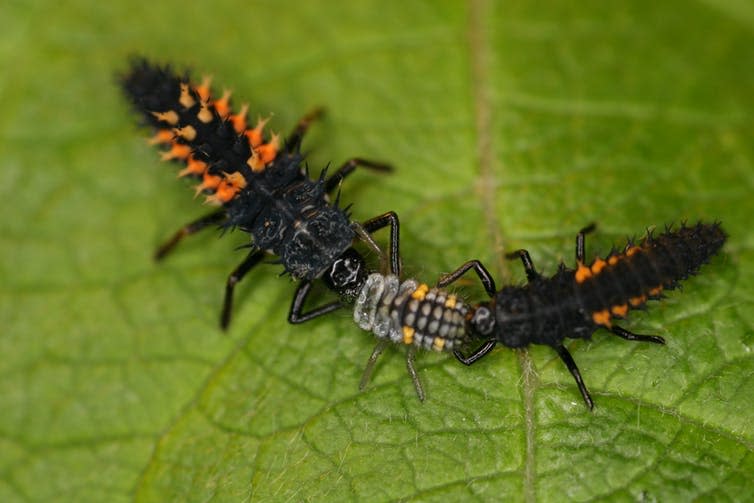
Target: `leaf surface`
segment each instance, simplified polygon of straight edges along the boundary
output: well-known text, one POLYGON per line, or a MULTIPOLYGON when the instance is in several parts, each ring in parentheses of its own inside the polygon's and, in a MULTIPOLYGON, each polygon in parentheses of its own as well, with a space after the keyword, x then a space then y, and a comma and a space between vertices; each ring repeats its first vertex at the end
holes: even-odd
MULTIPOLYGON (((461 500, 734 499, 754 491, 753 326, 753 211, 754 11, 747 2, 633 2, 628 7, 591 2, 477 2, 255 2, 217 2, 210 7, 178 2, 6 2, 0 9, 5 28, 0 34, 0 161, 6 210, 0 235, 0 320, 0 501, 461 500), (233 88, 237 104, 248 99, 253 115, 272 115, 271 128, 285 133, 306 110, 325 105, 329 113, 306 140, 312 171, 357 156, 389 161, 397 168, 391 176, 358 171, 342 185, 343 198, 359 221, 391 209, 401 215, 404 273, 429 282, 473 257, 491 265, 499 284, 524 281, 519 264, 502 261, 503 252, 526 247, 542 272, 553 273, 560 259, 572 264, 575 231, 594 220, 600 228, 587 242, 590 257, 653 226, 688 219, 721 220, 731 237, 722 254, 664 302, 632 316, 625 328, 666 337, 667 347, 632 344, 599 331, 592 340, 568 344, 597 403, 594 413, 588 413, 568 372, 547 346, 516 352, 502 348, 469 369, 445 355, 421 354, 416 363, 429 400, 419 404, 405 371, 404 350, 394 347, 383 356, 365 393, 356 388, 374 340, 354 326, 347 311, 300 327, 285 322, 294 286, 268 264, 252 274, 239 286, 234 322, 226 335, 216 328, 225 276, 242 258, 240 232, 218 239, 211 231, 187 241, 163 264, 152 263, 151 250, 180 225, 207 212, 144 141, 112 78, 133 52, 214 75, 217 86, 233 88)), ((481 300, 482 292, 469 283, 467 297, 481 300)))

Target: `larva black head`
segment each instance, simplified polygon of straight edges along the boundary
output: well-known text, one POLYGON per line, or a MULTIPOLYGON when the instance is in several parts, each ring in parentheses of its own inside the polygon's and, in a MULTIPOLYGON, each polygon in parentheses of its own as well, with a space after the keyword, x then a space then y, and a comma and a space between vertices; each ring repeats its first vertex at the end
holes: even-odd
POLYGON ((494 338, 494 334, 496 326, 495 314, 493 309, 489 302, 483 302, 475 306, 467 323, 472 337, 487 339, 494 338))
POLYGON ((351 302, 355 299, 364 284, 368 275, 366 263, 363 257, 354 248, 349 248, 337 259, 332 263, 323 276, 324 283, 332 290, 342 297, 346 301, 351 302))

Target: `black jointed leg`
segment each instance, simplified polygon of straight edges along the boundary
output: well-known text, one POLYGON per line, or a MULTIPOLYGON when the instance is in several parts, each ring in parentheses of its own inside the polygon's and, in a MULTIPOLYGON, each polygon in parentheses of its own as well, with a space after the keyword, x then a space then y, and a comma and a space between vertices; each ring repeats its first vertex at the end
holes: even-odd
POLYGON ((513 252, 511 252, 505 255, 506 258, 511 259, 520 258, 524 267, 528 281, 533 281, 539 278, 540 274, 536 270, 528 251, 524 249, 520 249, 513 252))
POLYGON ((313 281, 303 281, 298 287, 296 291, 289 311, 288 320, 290 324, 298 324, 303 323, 315 318, 330 313, 344 306, 340 301, 335 301, 316 308, 306 313, 303 313, 304 304, 313 285, 313 281))
POLYGON ((635 334, 620 327, 615 325, 609 330, 614 334, 622 338, 630 341, 649 342, 659 344, 665 344, 665 340, 662 336, 645 335, 635 334))
POLYGON ((359 385, 359 390, 363 391, 366 387, 372 375, 376 361, 389 343, 389 340, 381 339, 374 348, 372 353, 369 358, 361 379, 359 385))
POLYGON ((400 233, 400 223, 397 214, 392 210, 381 215, 368 220, 362 224, 363 229, 370 234, 389 225, 390 226, 389 249, 389 262, 391 273, 399 277, 401 272, 400 255, 399 249, 400 233))
POLYGON ((578 367, 567 349, 561 345, 552 346, 557 352, 561 359, 563 361, 575 380, 585 402, 591 411, 594 406, 593 401, 584 383, 578 367))
POLYGON ((454 349, 453 353, 457 360, 462 363, 468 366, 471 365, 480 359, 485 356, 496 346, 497 342, 496 340, 489 340, 479 348, 474 351, 471 355, 467 356, 463 355, 460 351, 454 349))
POLYGON ((325 192, 329 193, 339 186, 342 181, 358 167, 362 167, 381 172, 391 172, 392 168, 390 165, 360 158, 352 158, 341 165, 325 182, 325 192))
POLYGON ((299 151, 303 138, 313 122, 322 118, 324 114, 324 108, 318 107, 308 113, 300 119, 291 134, 286 138, 285 145, 285 151, 291 153, 299 151))
POLYGON ((444 288, 456 281, 468 271, 472 268, 479 278, 489 296, 494 297, 497 291, 494 280, 489 272, 479 260, 470 260, 465 263, 454 271, 443 275, 437 280, 437 287, 444 288))
POLYGON ((407 350, 407 356, 406 360, 407 370, 414 384, 417 395, 420 401, 424 402, 425 398, 425 393, 422 385, 414 365, 415 360, 416 346, 410 346, 407 350))
POLYGON ((195 220, 185 225, 179 230, 168 240, 158 247, 154 254, 154 259, 158 261, 161 260, 174 249, 177 244, 185 237, 196 233, 212 225, 218 225, 227 219, 227 213, 225 209, 221 208, 195 220))
POLYGON ((576 259, 577 263, 584 263, 585 257, 585 235, 591 233, 596 229, 596 223, 592 223, 581 229, 577 235, 576 240, 576 259))
POLYGON ((229 275, 226 284, 225 295, 221 314, 220 325, 222 330, 226 330, 230 322, 232 310, 234 288, 237 283, 241 281, 248 272, 264 258, 265 252, 261 250, 252 250, 242 263, 238 265, 234 271, 229 275))

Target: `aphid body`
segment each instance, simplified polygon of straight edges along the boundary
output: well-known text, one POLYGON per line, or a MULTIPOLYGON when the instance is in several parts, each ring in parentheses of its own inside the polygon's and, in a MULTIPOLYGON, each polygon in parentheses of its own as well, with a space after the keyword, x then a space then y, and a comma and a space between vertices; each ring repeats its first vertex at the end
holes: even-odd
POLYGON ((466 316, 468 312, 468 306, 454 294, 438 288, 430 288, 425 284, 409 279, 402 282, 395 274, 372 273, 366 279, 354 304, 353 318, 359 327, 372 332, 379 340, 370 359, 361 382, 361 389, 365 387, 377 358, 390 342, 408 347, 407 358, 407 366, 420 400, 424 400, 424 392, 413 365, 414 353, 417 348, 438 351, 452 351, 466 341, 466 316))

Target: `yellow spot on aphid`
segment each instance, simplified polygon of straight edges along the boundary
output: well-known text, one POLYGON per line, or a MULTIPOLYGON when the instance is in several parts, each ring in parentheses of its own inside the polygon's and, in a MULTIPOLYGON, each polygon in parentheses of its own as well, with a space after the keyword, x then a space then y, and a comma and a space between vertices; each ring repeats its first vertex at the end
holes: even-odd
POLYGON ((161 159, 164 161, 175 159, 187 159, 191 153, 192 150, 190 146, 183 144, 174 143, 171 148, 171 149, 161 154, 161 159))
POLYGON ((599 274, 607 265, 607 262, 600 258, 597 258, 594 262, 591 267, 591 272, 595 275, 599 274))
POLYGON ((640 296, 629 298, 629 302, 633 307, 637 307, 641 305, 646 302, 647 298, 643 295, 640 296))
POLYGON ((457 298, 455 295, 451 294, 449 295, 448 295, 447 299, 444 305, 447 308, 454 309, 457 303, 457 298))
POLYGON ((631 256, 641 251, 641 248, 637 246, 632 246, 626 250, 625 254, 630 257, 631 256))
POLYGON ((617 305, 612 307, 611 310, 612 315, 619 317, 625 317, 628 312, 628 304, 623 304, 621 305, 617 305))
POLYGON ((591 277, 592 275, 590 268, 586 267, 583 263, 579 262, 578 267, 575 273, 575 278, 578 283, 583 283, 587 279, 591 277))
POLYGON ((415 331, 412 327, 408 326, 403 326, 402 333, 403 331, 403 343, 407 345, 413 344, 414 337, 415 331))
POLYGON ((429 289, 428 285, 421 283, 417 288, 411 295, 412 298, 418 300, 423 300, 425 297, 429 289))
POLYGON ((191 95, 189 85, 186 83, 181 83, 180 85, 181 93, 180 91, 179 103, 186 109, 190 108, 195 105, 196 101, 191 95))
POLYGON ((165 112, 151 112, 159 121, 168 123, 172 126, 177 124, 179 120, 179 115, 174 111, 170 110, 165 112))
POLYGON ((433 348, 438 351, 442 351, 446 342, 445 339, 439 337, 435 337, 433 341, 433 348))
POLYGON ((611 324, 610 320, 611 318, 610 312, 606 309, 604 310, 592 313, 592 318, 595 324, 604 326, 610 328, 611 324))
POLYGON ((649 296, 659 296, 663 289, 663 287, 661 284, 660 286, 653 288, 648 292, 649 296))

